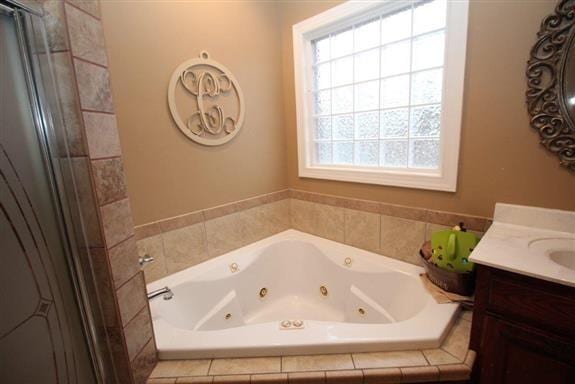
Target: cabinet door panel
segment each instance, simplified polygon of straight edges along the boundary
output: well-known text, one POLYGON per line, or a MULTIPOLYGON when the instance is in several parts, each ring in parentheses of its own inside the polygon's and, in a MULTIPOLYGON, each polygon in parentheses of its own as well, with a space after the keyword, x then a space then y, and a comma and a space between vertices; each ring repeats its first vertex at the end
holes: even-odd
POLYGON ((547 282, 539 282, 526 284, 527 279, 523 277, 511 277, 497 273, 491 278, 490 282, 487 311, 498 313, 506 319, 513 319, 522 323, 530 324, 538 328, 552 331, 559 335, 575 337, 575 297, 573 289, 567 290, 562 287, 549 286, 547 282))
POLYGON ((485 319, 482 341, 482 364, 480 376, 480 383, 529 384, 548 384, 575 383, 575 347, 564 340, 528 327, 522 327, 487 315, 485 319))

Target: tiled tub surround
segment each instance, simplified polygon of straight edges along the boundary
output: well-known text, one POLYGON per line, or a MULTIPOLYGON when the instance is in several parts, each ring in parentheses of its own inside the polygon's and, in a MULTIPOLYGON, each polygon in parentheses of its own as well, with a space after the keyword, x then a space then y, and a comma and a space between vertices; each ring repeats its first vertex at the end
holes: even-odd
POLYGON ((249 358, 178 360, 160 361, 148 379, 149 384, 221 383, 305 383, 309 384, 322 383, 376 384, 385 383, 442 382, 464 382, 468 380, 475 358, 475 352, 468 349, 471 321, 471 311, 462 311, 440 348, 408 351, 296 356, 249 358))
POLYGON ((284 190, 229 204, 141 226, 136 228, 136 234, 140 256, 148 254, 156 260, 144 268, 147 283, 151 282, 194 265, 290 228, 290 208, 288 191, 284 190))
MULTIPOLYGON (((157 261, 144 269, 148 283, 168 274, 167 264, 172 255, 166 253, 166 241, 170 242, 170 232, 203 224, 206 238, 198 241, 205 247, 203 255, 210 257, 223 253, 212 250, 210 255, 206 223, 217 218, 225 229, 219 236, 232 232, 227 243, 228 251, 273 234, 269 230, 249 239, 239 235, 253 225, 254 212, 244 212, 255 209, 275 211, 266 205, 283 202, 284 210, 275 213, 288 216, 279 220, 284 224, 276 232, 292 228, 417 264, 417 250, 433 231, 448 228, 462 221, 473 231, 480 235, 490 226, 490 219, 477 217, 318 194, 295 190, 286 190, 136 227, 136 234, 140 255, 150 253, 157 261), (325 224, 331 221, 337 224, 325 224)), ((471 313, 464 311, 453 327, 440 348, 430 350, 382 353, 370 353, 301 357, 298 361, 310 361, 309 366, 291 371, 283 362, 289 357, 233 359, 214 359, 170 361, 160 361, 149 379, 149 384, 170 383, 276 383, 360 383, 382 383, 452 381, 467 381, 476 354, 468 349, 471 313), (362 366, 357 356, 372 360, 371 364, 362 366), (414 356, 418 357, 412 361, 421 361, 421 365, 405 362, 414 356), (264 369, 266 362, 272 362, 273 367, 264 369), (220 370, 219 366, 228 366, 227 370, 220 370), (419 358, 423 354, 425 363, 419 358), (338 366, 342 360, 348 362, 338 366)), ((184 264, 191 266, 200 262, 188 256, 184 264)))
POLYGON ((149 254, 156 260, 143 270, 149 283, 170 274, 290 228, 295 229, 414 264, 419 264, 418 251, 422 243, 429 238, 433 231, 449 228, 463 221, 469 229, 480 235, 487 229, 491 222, 488 218, 457 214, 319 194, 295 190, 284 190, 136 227, 136 234, 140 255, 149 254))
MULTIPOLYGON (((65 128, 65 137, 58 137, 59 143, 67 142, 71 166, 69 170, 63 160, 64 180, 69 197, 73 197, 79 209, 71 213, 76 228, 84 228, 86 242, 80 235, 78 243, 85 244, 80 251, 87 264, 93 264, 96 288, 91 294, 97 296, 102 310, 102 329, 97 330, 106 337, 111 354, 110 358, 118 383, 144 383, 156 361, 156 351, 148 305, 145 295, 145 282, 137 262, 138 257, 131 212, 125 185, 121 152, 111 94, 105 47, 100 18, 99 4, 97 0, 40 0, 44 10, 52 62, 55 71, 61 111, 65 128), (71 188, 74 182, 77 192, 76 196, 71 188), (73 182, 70 173, 75 177, 73 182)), ((93 274, 86 267, 87 275, 93 274)))

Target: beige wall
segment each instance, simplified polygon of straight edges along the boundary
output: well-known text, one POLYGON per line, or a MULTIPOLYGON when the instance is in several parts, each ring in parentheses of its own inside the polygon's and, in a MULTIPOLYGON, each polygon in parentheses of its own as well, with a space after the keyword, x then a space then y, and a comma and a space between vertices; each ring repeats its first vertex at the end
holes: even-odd
POLYGON ((575 210, 575 177, 559 167, 557 159, 538 145, 537 135, 529 126, 525 103, 525 67, 529 51, 542 18, 552 11, 556 1, 472 1, 470 12, 467 69, 458 188, 456 193, 452 193, 298 178, 291 36, 291 25, 335 5, 339 1, 227 2, 103 2, 102 10, 117 116, 130 196, 137 225, 280 189, 286 186, 303 190, 490 217, 496 201, 575 210), (168 113, 166 102, 166 87, 174 66, 204 49, 230 68, 242 85, 247 100, 246 121, 243 131, 231 142, 219 148, 207 148, 192 142, 177 130, 168 113))
POLYGON ((132 203, 135 224, 141 224, 281 189, 286 187, 285 138, 281 97, 281 69, 279 17, 278 8, 272 3, 236 2, 118 1, 103 1, 101 7, 112 81, 112 87, 127 178, 129 196, 132 203), (188 139, 177 129, 170 116, 167 105, 167 85, 173 70, 184 60, 198 56, 201 50, 207 50, 213 58, 229 68, 241 84, 246 99, 246 119, 242 130, 231 142, 216 148, 204 147, 188 139))
POLYGON ((310 191, 484 216, 492 216, 495 201, 575 210, 575 175, 559 167, 557 158, 539 146, 536 132, 530 128, 525 103, 525 72, 528 55, 543 17, 552 12, 556 1, 533 1, 511 0, 507 1, 471 1, 470 12, 466 77, 458 185, 456 193, 452 193, 298 178, 297 171, 297 152, 294 95, 291 26, 332 6, 338 2, 284 2, 281 7, 285 120, 288 156, 288 182, 290 187, 310 191))

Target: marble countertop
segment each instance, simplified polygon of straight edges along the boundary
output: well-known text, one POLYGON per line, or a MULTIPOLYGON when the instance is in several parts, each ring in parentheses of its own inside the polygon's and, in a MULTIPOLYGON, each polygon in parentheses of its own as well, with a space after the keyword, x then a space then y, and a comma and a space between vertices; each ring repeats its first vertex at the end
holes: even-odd
POLYGON ((575 287, 575 270, 554 261, 549 255, 549 249, 545 249, 544 242, 551 243, 559 243, 564 252, 575 251, 575 212, 563 211, 503 204, 498 203, 495 210, 494 221, 470 256, 470 260, 476 263, 569 286, 575 287))

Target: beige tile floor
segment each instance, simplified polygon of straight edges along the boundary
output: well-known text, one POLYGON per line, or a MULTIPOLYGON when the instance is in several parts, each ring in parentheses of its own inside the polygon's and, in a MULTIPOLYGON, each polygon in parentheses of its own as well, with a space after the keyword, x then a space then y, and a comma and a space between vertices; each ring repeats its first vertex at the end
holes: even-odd
POLYGON ((458 316, 452 328, 440 348, 422 350, 344 354, 239 358, 159 361, 148 380, 148 384, 227 383, 294 383, 359 384, 463 381, 468 380, 475 357, 475 352, 468 349, 471 326, 471 311, 462 311, 458 316))

